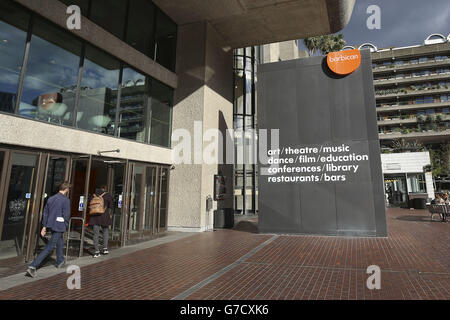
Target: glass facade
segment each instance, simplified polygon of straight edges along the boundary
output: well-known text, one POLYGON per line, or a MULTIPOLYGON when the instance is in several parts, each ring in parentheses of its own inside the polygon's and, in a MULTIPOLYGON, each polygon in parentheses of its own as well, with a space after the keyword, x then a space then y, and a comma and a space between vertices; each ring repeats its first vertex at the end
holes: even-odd
POLYGON ((257 67, 260 62, 260 47, 251 47, 234 50, 234 119, 235 141, 235 164, 234 179, 235 201, 235 209, 237 213, 247 214, 248 213, 257 213, 257 173, 258 167, 256 164, 256 141, 257 119, 256 115, 257 109, 256 93, 257 75, 257 67))
POLYGON ((18 113, 23 116, 43 121, 66 125, 71 125, 74 112, 75 96, 77 85, 81 51, 82 47, 81 42, 59 29, 40 19, 36 18, 33 22, 33 35, 32 33, 28 59, 26 65, 26 69, 20 104, 18 113))
POLYGON ((27 33, 30 15, 15 7, 6 2, 0 3, 0 111, 5 112, 14 113, 17 97, 19 81, 24 57, 27 33))
POLYGON ((83 75, 81 84, 77 116, 76 127, 110 135, 114 135, 115 112, 117 97, 115 97, 113 92, 117 93, 120 74, 120 62, 112 57, 89 45, 86 48, 86 52, 84 60, 83 75))
POLYGON ((157 62, 171 71, 175 71, 177 28, 176 24, 149 0, 61 0, 67 5, 78 5, 81 9, 83 15, 106 30, 157 62))
MULTIPOLYGON (((79 39, 70 33, 15 5, 10 1, 1 1, 0 9, 0 111, 17 114, 24 117, 55 124, 74 127, 98 133, 166 147, 170 147, 173 97, 173 89, 127 66, 107 53, 79 39)), ((160 30, 161 37, 171 35, 172 40, 176 38, 176 27, 149 1, 95 1, 64 1, 68 4, 79 4, 83 12, 97 12, 90 17, 118 37, 123 28, 123 39, 126 33, 135 48, 142 51, 151 52, 156 34, 152 30, 160 30), (122 11, 124 7, 129 13, 150 10, 154 19, 141 20, 133 18, 133 25, 127 24, 122 11), (96 11, 108 12, 108 17, 114 13, 118 18, 113 24, 102 17, 102 13, 96 11), (161 27, 156 22, 156 17, 162 17, 161 27), (112 6, 109 11, 103 8, 111 2, 112 6)), ((166 41, 160 48, 166 68, 175 56, 175 51, 169 53, 165 51, 176 49, 166 41)))

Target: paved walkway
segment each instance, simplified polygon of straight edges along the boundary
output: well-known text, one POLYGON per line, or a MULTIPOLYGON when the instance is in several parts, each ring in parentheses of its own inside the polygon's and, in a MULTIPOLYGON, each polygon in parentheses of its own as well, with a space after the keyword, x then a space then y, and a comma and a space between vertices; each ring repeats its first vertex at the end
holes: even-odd
POLYGON ((85 257, 74 262, 81 267, 81 290, 68 290, 66 284, 69 274, 53 269, 40 270, 37 279, 24 278, 24 273, 0 279, 0 299, 34 299, 51 300, 68 299, 72 300, 83 299, 91 300, 100 299, 206 299, 210 300, 269 299, 439 299, 450 300, 450 223, 431 222, 429 213, 419 210, 390 209, 387 215, 389 238, 345 238, 339 237, 262 235, 255 233, 255 219, 239 222, 234 230, 222 230, 197 234, 177 234, 129 248, 119 249, 109 257, 104 257, 97 260, 85 257), (366 285, 366 268, 371 265, 378 265, 381 269, 381 290, 367 290, 366 285))

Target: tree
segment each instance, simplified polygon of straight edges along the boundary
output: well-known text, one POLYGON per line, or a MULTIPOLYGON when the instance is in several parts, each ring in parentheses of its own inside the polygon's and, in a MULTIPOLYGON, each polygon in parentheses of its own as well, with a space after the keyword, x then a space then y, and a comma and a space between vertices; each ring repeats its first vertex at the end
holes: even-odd
POLYGON ((327 55, 328 53, 342 50, 346 45, 346 41, 343 38, 343 34, 339 34, 337 35, 333 35, 325 36, 324 41, 323 39, 322 45, 320 49, 322 53, 322 54, 327 55))
POLYGON ((321 45, 323 36, 317 36, 319 37, 315 37, 305 38, 303 41, 306 47, 309 51, 310 56, 313 56, 316 51, 320 50, 321 45))
POLYGON ((438 148, 429 150, 431 159, 432 172, 434 177, 442 176, 446 176, 450 175, 450 142, 442 145, 438 148))
POLYGON ((315 54, 315 52, 320 51, 324 56, 330 52, 338 51, 342 50, 345 46, 346 42, 343 38, 343 34, 338 34, 336 35, 326 35, 314 37, 306 38, 303 41, 311 56, 315 54))

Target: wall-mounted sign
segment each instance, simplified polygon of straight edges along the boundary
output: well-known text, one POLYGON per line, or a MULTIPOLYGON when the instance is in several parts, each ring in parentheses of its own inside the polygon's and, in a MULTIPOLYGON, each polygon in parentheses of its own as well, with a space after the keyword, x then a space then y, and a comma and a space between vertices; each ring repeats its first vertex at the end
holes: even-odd
POLYGON ((78 209, 80 212, 84 210, 84 196, 80 196, 79 203, 79 207, 78 209))
POLYGON ((122 208, 123 200, 123 195, 121 195, 123 194, 119 195, 118 204, 118 208, 122 208))
POLYGON ((335 73, 341 75, 347 75, 352 73, 360 67, 361 63, 361 52, 357 49, 352 50, 348 50, 336 52, 332 52, 328 54, 327 61, 328 67, 335 73))

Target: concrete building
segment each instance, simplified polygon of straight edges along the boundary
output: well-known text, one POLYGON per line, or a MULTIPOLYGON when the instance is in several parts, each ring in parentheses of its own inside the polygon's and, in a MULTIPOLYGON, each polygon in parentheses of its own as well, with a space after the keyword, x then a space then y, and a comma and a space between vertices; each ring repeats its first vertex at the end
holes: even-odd
POLYGON ((376 50, 372 53, 373 64, 374 82, 376 92, 378 120, 380 139, 382 146, 387 147, 391 146, 393 141, 400 139, 420 141, 427 145, 440 144, 450 141, 450 43, 446 38, 437 36, 425 39, 425 44, 408 47, 376 50))
MULTIPOLYGON (((434 198, 435 184, 431 173, 424 170, 424 166, 431 165, 430 152, 410 152, 415 148, 407 145, 415 142, 417 147, 423 146, 429 150, 437 150, 450 142, 450 40, 442 35, 434 34, 426 38, 423 44, 404 47, 381 49, 370 43, 363 44, 359 48, 368 47, 372 53, 374 82, 377 105, 377 111, 380 143, 382 148, 385 152, 401 152, 399 153, 382 155, 386 192, 389 198, 390 204, 407 206, 409 198, 418 196, 434 198), (419 183, 413 184, 410 179, 416 179, 419 183), (395 143, 398 143, 401 150, 396 150, 395 143), (393 196, 394 191, 398 196, 393 196)), ((443 191, 448 184, 443 176, 443 180, 438 183, 438 191, 443 191)))
MULTIPOLYGON (((179 140, 171 141, 172 133, 179 128, 195 137, 192 143, 202 150, 209 144, 200 137, 210 128, 219 129, 223 132, 233 127, 233 48, 242 48, 337 32, 349 22, 355 0, 237 1, 165 0, 101 0, 2 0, 0 6, 0 151, 0 259, 31 260, 39 248, 37 233, 43 207, 48 197, 64 179, 73 183, 71 194, 73 218, 83 219, 74 221, 73 229, 81 235, 82 245, 90 235, 84 225, 87 221, 86 199, 99 184, 107 184, 114 198, 113 244, 123 246, 131 241, 148 238, 167 230, 203 231, 210 225, 206 204, 207 197, 214 194, 214 175, 233 176, 233 165, 220 165, 183 163, 173 166, 173 147, 179 140), (77 4, 81 10, 80 29, 76 28, 77 16, 68 6, 77 4)), ((214 205, 214 209, 233 208, 233 196, 230 191, 228 197, 214 205)), ((233 182, 228 178, 228 190, 233 190, 233 182)), ((78 252, 83 255, 83 245, 78 252)))

